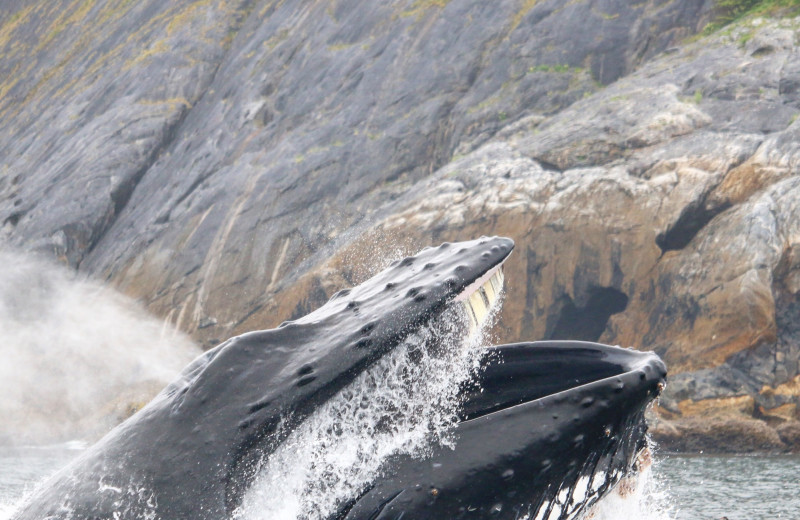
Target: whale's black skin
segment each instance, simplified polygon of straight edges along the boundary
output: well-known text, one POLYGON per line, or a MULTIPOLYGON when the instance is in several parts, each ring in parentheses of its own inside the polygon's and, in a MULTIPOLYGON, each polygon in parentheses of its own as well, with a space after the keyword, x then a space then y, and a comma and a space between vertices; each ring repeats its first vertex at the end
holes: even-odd
POLYGON ((228 340, 192 362, 178 378, 145 407, 90 448, 79 459, 43 484, 14 516, 17 520, 128 518, 190 519, 195 520, 228 518, 237 505, 252 476, 253 460, 272 450, 292 428, 410 334, 437 317, 463 291, 506 258, 514 247, 511 239, 495 237, 425 249, 416 256, 405 258, 357 287, 337 293, 324 306, 306 316, 275 329, 245 334, 228 340))
POLYGON ((401 456, 387 463, 387 474, 356 499, 342 507, 335 518, 339 520, 460 519, 485 519, 552 518, 569 519, 583 512, 633 468, 637 454, 645 447, 644 410, 663 388, 667 368, 655 354, 584 342, 553 341, 516 344, 490 348, 479 382, 464 390, 462 420, 455 430, 455 449, 440 446, 429 459, 401 456), (581 494, 579 479, 596 474, 591 493, 581 494), (560 496, 567 506, 559 507, 555 498, 560 496), (561 511, 557 516, 550 516, 552 510, 561 511))

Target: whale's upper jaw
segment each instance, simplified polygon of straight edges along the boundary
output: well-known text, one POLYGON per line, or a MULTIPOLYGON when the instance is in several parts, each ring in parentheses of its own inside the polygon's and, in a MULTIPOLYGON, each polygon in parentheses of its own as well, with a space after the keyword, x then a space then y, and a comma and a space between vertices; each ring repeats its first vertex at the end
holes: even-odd
MULTIPOLYGON (((438 247, 424 249, 419 254, 396 261, 388 268, 352 289, 340 290, 322 307, 296 320, 283 323, 277 330, 253 333, 253 338, 257 343, 262 337, 273 343, 273 335, 286 347, 295 343, 287 369, 300 362, 303 366, 301 377, 294 381, 299 388, 326 374, 320 372, 326 368, 335 373, 351 374, 352 370, 359 370, 396 346, 405 338, 442 314, 446 308, 459 301, 464 303, 472 326, 485 317, 488 305, 498 298, 502 282, 502 265, 514 247, 512 239, 497 237, 485 238, 455 243, 445 243, 438 247)), ((248 333, 241 338, 251 338, 248 333)))
POLYGON ((444 243, 437 247, 426 248, 416 255, 395 261, 385 270, 354 288, 339 291, 322 307, 292 322, 285 322, 282 326, 322 323, 334 323, 338 326, 354 317, 355 321, 378 324, 379 320, 392 319, 401 330, 407 330, 427 321, 438 314, 443 307, 455 300, 468 302, 473 301, 471 319, 481 320, 481 302, 487 294, 481 296, 481 292, 492 291, 499 292, 498 275, 502 273, 501 266, 515 246, 511 239, 499 237, 485 237, 477 240, 454 243, 444 243))
POLYGON ((462 419, 455 432, 455 448, 439 447, 427 461, 404 456, 393 462, 386 475, 336 517, 349 520, 412 518, 423 520, 443 518, 543 518, 574 519, 635 468, 636 455, 646 446, 644 411, 664 387, 666 368, 657 355, 591 343, 563 341, 524 343, 490 348, 478 380, 464 389, 462 419))
POLYGON ((339 291, 322 307, 296 320, 283 323, 278 329, 247 334, 240 337, 238 343, 266 348, 270 357, 280 354, 281 363, 280 370, 270 376, 270 382, 252 379, 257 386, 277 389, 285 396, 292 396, 292 402, 285 405, 295 410, 302 406, 303 396, 314 394, 314 405, 330 397, 369 365, 401 343, 408 336, 443 314, 452 305, 465 305, 468 318, 463 335, 486 317, 488 306, 498 298, 502 282, 502 265, 513 249, 513 241, 507 238, 493 237, 457 243, 445 243, 435 248, 426 248, 416 255, 397 261, 388 268, 354 288, 339 291), (270 347, 279 343, 279 351, 270 347))

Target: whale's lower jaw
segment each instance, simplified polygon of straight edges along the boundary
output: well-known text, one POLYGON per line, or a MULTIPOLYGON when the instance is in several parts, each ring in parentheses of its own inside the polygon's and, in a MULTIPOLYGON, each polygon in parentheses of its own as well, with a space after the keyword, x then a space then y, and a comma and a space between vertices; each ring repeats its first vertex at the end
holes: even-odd
POLYGON ((457 426, 455 449, 439 447, 430 459, 422 460, 404 456, 390 462, 387 475, 334 517, 348 520, 412 518, 430 520, 445 518, 572 519, 581 514, 615 486, 620 479, 636 471, 637 456, 646 446, 646 425, 643 413, 663 387, 666 370, 656 355, 585 342, 540 342, 493 347, 477 385, 465 390, 464 420, 457 426))

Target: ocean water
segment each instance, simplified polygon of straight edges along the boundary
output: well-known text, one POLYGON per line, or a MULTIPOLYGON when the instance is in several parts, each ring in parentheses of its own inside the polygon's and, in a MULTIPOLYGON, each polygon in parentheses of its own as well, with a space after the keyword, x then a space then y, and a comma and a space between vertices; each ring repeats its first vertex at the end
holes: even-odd
MULTIPOLYGON (((726 516, 730 520, 747 520, 800 519, 800 455, 766 456, 709 456, 665 455, 656 453, 655 462, 648 477, 640 485, 635 497, 624 500, 614 496, 591 520, 717 520, 726 516)), ((39 481, 52 473, 80 454, 85 445, 78 443, 41 447, 0 447, 0 520, 8 520, 15 506, 39 481)))
POLYGON ((86 443, 77 442, 45 446, 0 446, 0 520, 5 520, 10 517, 17 504, 40 482, 75 458, 86 448, 86 443))
POLYGON ((750 456, 668 455, 661 457, 654 467, 654 479, 660 483, 661 489, 671 497, 672 517, 677 520, 716 520, 725 517, 729 520, 770 520, 779 519, 800 520, 800 455, 750 456))

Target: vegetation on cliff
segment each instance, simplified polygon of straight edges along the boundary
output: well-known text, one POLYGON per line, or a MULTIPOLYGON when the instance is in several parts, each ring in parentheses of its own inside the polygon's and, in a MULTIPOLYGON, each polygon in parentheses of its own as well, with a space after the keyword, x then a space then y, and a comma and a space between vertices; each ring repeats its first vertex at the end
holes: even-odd
POLYGON ((715 0, 715 19, 704 28, 704 34, 709 34, 727 25, 749 16, 794 16, 800 12, 800 0, 715 0))

